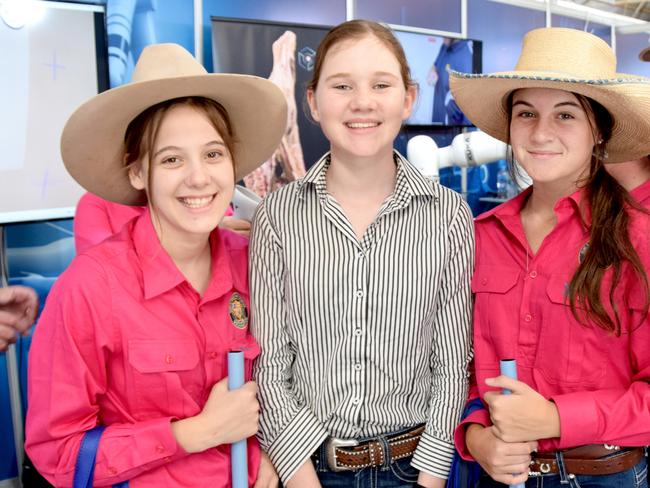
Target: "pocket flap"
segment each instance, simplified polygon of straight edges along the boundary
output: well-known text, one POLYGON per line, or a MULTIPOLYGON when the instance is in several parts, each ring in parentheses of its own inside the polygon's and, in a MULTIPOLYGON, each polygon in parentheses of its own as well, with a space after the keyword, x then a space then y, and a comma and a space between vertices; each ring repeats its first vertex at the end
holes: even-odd
POLYGON ((197 347, 193 340, 183 339, 167 339, 165 340, 130 340, 128 346, 128 361, 135 369, 141 373, 152 373, 190 370, 197 366, 199 358, 197 347))
POLYGON ((570 277, 563 275, 551 275, 546 288, 547 294, 549 298, 553 303, 569 305, 569 287, 570 277))
POLYGON ((472 278, 471 288, 474 293, 505 293, 515 286, 520 275, 520 270, 501 266, 491 266, 483 265, 477 267, 472 278))

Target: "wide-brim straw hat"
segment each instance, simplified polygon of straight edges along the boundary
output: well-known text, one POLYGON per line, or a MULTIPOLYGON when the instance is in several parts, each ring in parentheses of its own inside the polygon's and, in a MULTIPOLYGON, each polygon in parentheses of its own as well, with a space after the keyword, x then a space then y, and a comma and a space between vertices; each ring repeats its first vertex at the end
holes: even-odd
POLYGON ((181 97, 198 96, 215 100, 225 108, 231 121, 235 142, 232 156, 235 163, 235 176, 238 181, 270 157, 279 144, 287 123, 287 105, 282 90, 269 80, 254 76, 230 74, 208 74, 204 67, 184 48, 176 44, 157 44, 145 47, 135 67, 131 82, 95 96, 83 104, 71 115, 64 128, 61 139, 61 153, 65 166, 74 179, 87 190, 107 200, 129 205, 142 205, 146 203, 146 195, 131 186, 124 163, 125 148, 124 141, 126 130, 130 122, 144 110, 161 102, 181 97))
POLYGON ((563 28, 542 28, 529 31, 524 38, 521 55, 514 71, 500 72, 489 74, 472 74, 450 71, 450 85, 453 96, 459 107, 474 125, 495 138, 508 143, 509 132, 507 106, 507 98, 512 91, 523 88, 549 88, 563 90, 583 95, 597 101, 609 111, 614 120, 612 135, 606 146, 606 162, 620 162, 639 158, 650 153, 650 79, 616 72, 616 56, 606 42, 596 36, 579 30, 563 28))

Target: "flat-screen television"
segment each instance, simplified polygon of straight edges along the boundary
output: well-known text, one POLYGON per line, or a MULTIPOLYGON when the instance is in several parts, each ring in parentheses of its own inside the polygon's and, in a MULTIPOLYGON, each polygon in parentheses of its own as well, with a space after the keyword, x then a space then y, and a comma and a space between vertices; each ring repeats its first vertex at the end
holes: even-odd
POLYGON ((19 10, 23 5, 27 11, 1 9, 0 21, 0 94, 4 117, 0 117, 0 143, 3 153, 0 163, 0 224, 5 223, 71 217, 83 189, 69 176, 62 163, 59 149, 61 132, 68 117, 82 102, 108 87, 107 55, 104 6, 56 2, 6 2, 19 10))
MULTIPOLYGON (((295 94, 301 143, 306 167, 311 166, 329 147, 318 126, 309 120, 305 113, 305 88, 311 77, 316 49, 331 26, 259 21, 217 17, 212 17, 212 45, 215 72, 231 72, 269 77, 273 66, 272 44, 288 30, 296 35, 295 50, 295 94)), ((449 94, 448 74, 445 69, 447 65, 456 70, 477 73, 481 71, 482 57, 482 45, 480 41, 449 39, 428 34, 395 29, 396 35, 403 47, 414 79, 419 88, 419 97, 411 117, 406 121, 406 125, 462 126, 471 124, 456 107, 449 94)))

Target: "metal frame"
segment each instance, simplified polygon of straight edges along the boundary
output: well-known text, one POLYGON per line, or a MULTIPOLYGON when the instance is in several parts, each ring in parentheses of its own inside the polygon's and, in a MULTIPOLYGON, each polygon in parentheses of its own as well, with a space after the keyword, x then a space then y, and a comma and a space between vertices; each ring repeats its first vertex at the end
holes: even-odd
MULTIPOLYGON (((11 344, 5 354, 7 369, 7 378, 9 390, 11 415, 18 476, 18 486, 22 486, 20 480, 24 455, 24 427, 22 417, 22 403, 18 364, 16 352, 16 346, 11 344)), ((6 287, 8 284, 8 276, 6 259, 5 240, 4 234, 5 230, 4 226, 0 225, 0 287, 6 287)))

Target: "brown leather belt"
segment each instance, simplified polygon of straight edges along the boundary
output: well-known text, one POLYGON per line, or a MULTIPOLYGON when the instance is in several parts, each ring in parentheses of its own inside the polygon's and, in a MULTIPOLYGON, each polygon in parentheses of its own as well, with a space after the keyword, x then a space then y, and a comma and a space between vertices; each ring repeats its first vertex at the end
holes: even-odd
MULTIPOLYGON (((378 438, 369 440, 361 443, 354 440, 343 440, 330 437, 325 441, 325 447, 328 465, 331 470, 336 472, 357 470, 369 467, 376 467, 383 466, 387 457, 384 444, 378 438)), ((419 426, 411 430, 386 437, 391 462, 412 455, 415 450, 424 431, 424 426, 419 426)))
MULTIPOLYGON (((600 445, 593 444, 562 451, 566 473, 574 475, 605 475, 618 473, 628 470, 640 462, 644 455, 643 447, 631 448, 619 448, 618 446, 600 445)), ((532 459, 528 476, 539 476, 547 474, 558 474, 559 472, 556 458, 554 453, 534 453, 532 459)))

